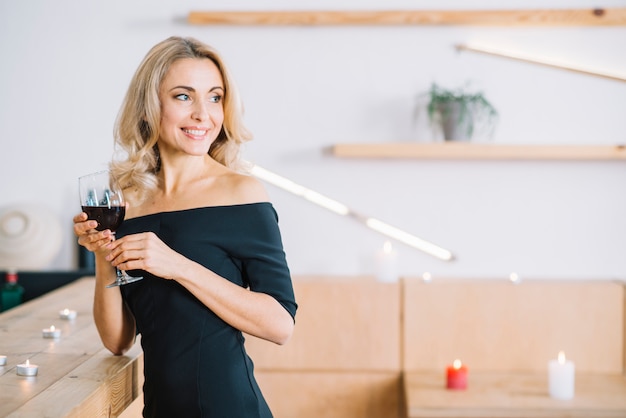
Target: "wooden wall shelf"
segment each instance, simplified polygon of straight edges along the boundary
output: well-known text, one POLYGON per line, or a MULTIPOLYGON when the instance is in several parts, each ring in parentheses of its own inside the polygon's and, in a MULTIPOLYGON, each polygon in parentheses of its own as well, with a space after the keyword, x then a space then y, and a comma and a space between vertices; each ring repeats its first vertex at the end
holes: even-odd
POLYGON ((626 8, 594 9, 538 9, 516 10, 418 10, 352 11, 190 11, 187 20, 189 24, 233 25, 460 25, 509 26, 615 26, 626 25, 626 8))
POLYGON ((336 157, 351 158, 440 159, 473 160, 626 160, 626 145, 508 145, 484 144, 461 142, 431 143, 391 142, 389 143, 352 143, 336 144, 330 147, 329 152, 336 157))

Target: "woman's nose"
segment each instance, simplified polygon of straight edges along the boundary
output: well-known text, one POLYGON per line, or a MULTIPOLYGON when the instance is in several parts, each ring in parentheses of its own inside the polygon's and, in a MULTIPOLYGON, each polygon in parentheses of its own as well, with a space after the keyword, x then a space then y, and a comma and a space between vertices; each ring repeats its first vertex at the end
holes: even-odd
POLYGON ((197 120, 204 120, 208 118, 208 108, 207 104, 206 104, 201 101, 197 101, 194 105, 192 114, 192 118, 193 118, 197 120))

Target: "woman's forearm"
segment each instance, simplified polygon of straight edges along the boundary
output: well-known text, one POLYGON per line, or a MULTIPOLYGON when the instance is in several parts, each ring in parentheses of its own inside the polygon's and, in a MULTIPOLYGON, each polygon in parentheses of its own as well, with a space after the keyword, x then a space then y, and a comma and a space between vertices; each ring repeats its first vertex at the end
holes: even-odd
POLYGON ((110 350, 113 354, 120 355, 127 351, 133 345, 135 338, 135 322, 131 313, 123 299, 119 288, 106 288, 106 285, 114 281, 116 273, 114 268, 105 260, 103 256, 96 255, 96 284, 94 294, 93 314, 95 323, 101 339, 105 347, 110 350))

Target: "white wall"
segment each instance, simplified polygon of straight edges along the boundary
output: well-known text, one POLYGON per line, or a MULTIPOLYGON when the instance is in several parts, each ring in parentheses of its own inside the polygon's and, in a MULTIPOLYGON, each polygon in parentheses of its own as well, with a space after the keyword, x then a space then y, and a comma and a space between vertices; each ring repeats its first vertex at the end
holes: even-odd
MULTIPOLYGON (((502 115, 492 140, 496 143, 620 144, 625 142, 626 84, 484 55, 455 52, 453 44, 477 40, 503 47, 508 46, 626 74, 626 27, 609 28, 363 27, 291 27, 189 26, 183 21, 188 11, 215 9, 362 9, 501 8, 501 1, 299 1, 177 1, 171 0, 86 2, 32 0, 20 2, 0 0, 0 207, 18 202, 36 202, 57 214, 65 231, 62 250, 49 269, 67 269, 76 266, 75 241, 71 231, 71 218, 78 210, 76 177, 103 167, 112 155, 112 125, 132 73, 151 45, 173 34, 194 36, 215 46, 225 55, 241 88, 246 106, 246 121, 256 136, 243 155, 264 167, 453 251, 458 259, 448 264, 398 243, 401 274, 417 275, 427 270, 436 275, 463 277, 506 277, 512 270, 527 278, 622 278, 626 271, 626 199, 624 191, 625 162, 555 162, 413 161, 343 160, 323 154, 323 148, 336 142, 435 141, 424 115, 413 121, 414 99, 434 81, 454 87, 469 81, 484 91, 502 115)), ((293 273, 372 274, 373 256, 386 238, 351 220, 334 214, 268 185, 279 216, 287 253, 293 273)), ((557 0, 533 1, 507 1, 507 8, 596 7, 598 2, 557 0)), ((602 7, 625 7, 626 1, 603 1, 602 7)))

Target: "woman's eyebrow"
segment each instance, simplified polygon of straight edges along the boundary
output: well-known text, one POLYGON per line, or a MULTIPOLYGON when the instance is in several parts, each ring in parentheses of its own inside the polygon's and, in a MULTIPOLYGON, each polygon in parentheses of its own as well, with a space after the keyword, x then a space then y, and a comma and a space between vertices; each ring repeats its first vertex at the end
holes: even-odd
MULTIPOLYGON (((179 85, 171 88, 170 91, 177 89, 182 89, 193 92, 197 91, 193 87, 184 85, 179 85)), ((220 90, 224 91, 224 88, 221 86, 214 86, 208 91, 211 92, 212 92, 219 89, 220 90)))

